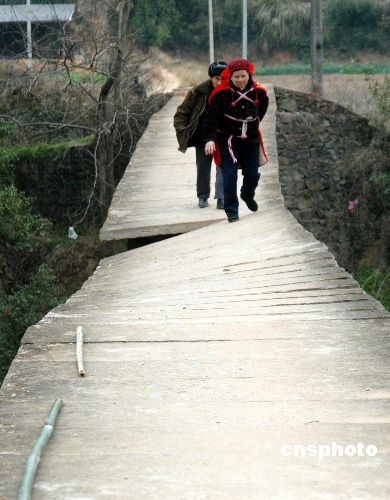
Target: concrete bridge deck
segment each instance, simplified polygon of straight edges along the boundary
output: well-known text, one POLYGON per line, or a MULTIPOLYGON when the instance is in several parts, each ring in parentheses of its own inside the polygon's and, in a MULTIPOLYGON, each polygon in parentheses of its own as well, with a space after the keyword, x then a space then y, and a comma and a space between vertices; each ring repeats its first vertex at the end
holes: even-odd
MULTIPOLYGON (((101 238, 105 240, 176 234, 194 230, 226 218, 224 211, 216 209, 216 203, 213 199, 214 193, 215 165, 212 169, 212 190, 208 207, 201 210, 197 207, 195 149, 190 147, 185 154, 179 152, 173 122, 173 115, 185 95, 178 91, 162 110, 153 116, 131 159, 130 164, 117 188, 106 220, 100 232, 101 238)), ((241 215, 248 215, 250 212, 244 204, 241 208, 241 215)))
MULTIPOLYGON (((34 489, 33 499, 302 499, 389 499, 390 442, 389 341, 390 315, 340 267, 324 245, 303 229, 283 206, 277 176, 278 166, 275 139, 275 107, 274 100, 265 125, 270 163, 264 168, 259 195, 261 210, 231 225, 224 221, 103 260, 93 276, 65 304, 56 308, 27 332, 3 386, 1 400, 0 498, 14 499, 25 460, 55 398, 63 398, 64 405, 53 436, 42 457, 34 489), (304 446, 334 443, 342 446, 363 444, 377 446, 376 456, 298 457, 282 455, 281 446, 299 444, 304 446), (83 325, 86 333, 85 360, 87 375, 83 380, 77 376, 74 339, 77 325, 83 325)), ((160 225, 150 221, 143 227, 160 225)))

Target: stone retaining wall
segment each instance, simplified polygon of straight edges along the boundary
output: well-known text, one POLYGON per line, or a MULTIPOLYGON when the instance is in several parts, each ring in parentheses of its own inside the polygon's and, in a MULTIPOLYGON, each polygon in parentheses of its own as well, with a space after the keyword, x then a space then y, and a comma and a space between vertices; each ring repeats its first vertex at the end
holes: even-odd
POLYGON ((277 103, 277 139, 280 169, 279 174, 286 207, 292 212, 299 222, 317 238, 327 244, 342 266, 348 268, 351 261, 351 238, 358 237, 359 229, 347 209, 349 199, 357 196, 348 174, 348 165, 356 164, 360 155, 368 148, 376 130, 369 126, 367 120, 349 111, 340 105, 324 100, 320 100, 311 95, 275 87, 277 103))

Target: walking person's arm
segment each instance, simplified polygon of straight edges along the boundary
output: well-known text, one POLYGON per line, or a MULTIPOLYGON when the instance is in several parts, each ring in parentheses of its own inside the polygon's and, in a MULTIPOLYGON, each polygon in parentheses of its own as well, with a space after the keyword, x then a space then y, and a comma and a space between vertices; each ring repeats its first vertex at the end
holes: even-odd
POLYGON ((269 104, 269 100, 268 96, 266 92, 258 89, 257 91, 258 99, 259 101, 257 106, 258 110, 258 112, 259 122, 261 122, 265 115, 267 111, 269 104))
POLYGON ((220 118, 222 113, 221 108, 222 103, 220 93, 217 93, 213 98, 210 104, 204 120, 204 126, 203 130, 205 142, 205 154, 208 155, 212 154, 215 151, 216 147, 215 145, 216 141, 218 127, 218 123, 220 123, 220 118))

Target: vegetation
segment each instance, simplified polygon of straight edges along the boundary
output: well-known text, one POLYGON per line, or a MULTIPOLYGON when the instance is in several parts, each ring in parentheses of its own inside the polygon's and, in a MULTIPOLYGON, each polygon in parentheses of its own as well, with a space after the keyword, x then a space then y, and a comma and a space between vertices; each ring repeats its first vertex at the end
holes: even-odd
MULTIPOLYGON (((130 19, 130 30, 141 33, 142 43, 146 46, 154 46, 164 49, 172 49, 178 52, 185 50, 205 52, 208 42, 208 18, 207 3, 202 0, 193 0, 189 2, 179 2, 161 0, 153 1, 133 0, 134 14, 130 19)), ((324 50, 343 56, 352 55, 358 51, 371 51, 388 53, 390 45, 390 4, 371 0, 327 0, 324 4, 324 50)), ((248 31, 253 50, 264 56, 278 51, 286 51, 302 59, 307 59, 309 55, 310 11, 310 1, 294 0, 248 0, 248 31)), ((241 3, 234 0, 214 0, 214 25, 216 52, 223 55, 227 45, 241 41, 241 24, 236 21, 242 17, 241 3)))
POLYGON ((353 52, 364 50, 369 50, 375 52, 384 52, 388 50, 390 41, 390 5, 377 3, 370 0, 344 0, 341 2, 338 0, 327 0, 326 4, 324 24, 325 26, 325 46, 329 49, 336 49, 340 54, 353 52))
POLYGON ((254 19, 256 30, 259 35, 258 40, 258 46, 266 53, 271 53, 279 48, 290 47, 294 47, 293 51, 299 51, 300 48, 308 50, 310 27, 310 10, 308 5, 298 0, 263 0, 255 3, 257 3, 256 13, 254 19))
MULTIPOLYGON (((323 68, 323 72, 329 74, 385 74, 390 73, 390 65, 385 63, 366 63, 362 64, 356 63, 347 64, 339 63, 324 63, 323 68)), ((289 64, 280 64, 275 66, 257 67, 254 73, 259 76, 296 74, 310 74, 311 70, 310 64, 298 63, 293 63, 289 64)))
POLYGON ((45 245, 45 240, 51 228, 51 222, 33 213, 31 200, 11 185, 0 190, 0 339, 0 381, 3 376, 18 347, 21 335, 29 325, 37 321, 45 310, 54 305, 52 294, 54 279, 53 273, 46 265, 40 264, 45 245))
POLYGON ((367 293, 371 295, 383 304, 386 309, 390 311, 390 272, 378 269, 374 269, 368 266, 363 266, 356 275, 356 278, 360 285, 367 293))

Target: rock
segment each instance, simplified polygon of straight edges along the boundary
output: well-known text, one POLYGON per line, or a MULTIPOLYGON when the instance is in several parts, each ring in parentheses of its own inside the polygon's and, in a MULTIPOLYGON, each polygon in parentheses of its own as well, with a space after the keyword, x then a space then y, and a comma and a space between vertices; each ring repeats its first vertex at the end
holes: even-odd
MULTIPOLYGON (((312 202, 310 198, 306 198, 302 197, 298 199, 296 205, 298 209, 302 214, 305 212, 307 213, 312 206, 312 202)), ((310 211, 312 214, 311 210, 310 211)))
POLYGON ((306 184, 307 188, 311 191, 319 191, 322 189, 322 185, 321 181, 317 178, 310 178, 306 179, 306 184))
POLYGON ((297 104, 295 100, 295 99, 287 97, 288 98, 284 98, 279 101, 278 102, 278 109, 289 112, 289 113, 293 113, 297 111, 297 104))
POLYGON ((314 120, 313 115, 310 113, 301 111, 292 114, 292 122, 294 133, 296 133, 302 131, 306 132, 307 130, 311 128, 314 120))
POLYGON ((304 180, 304 175, 298 171, 294 170, 292 177, 293 181, 295 182, 299 182, 304 180))

